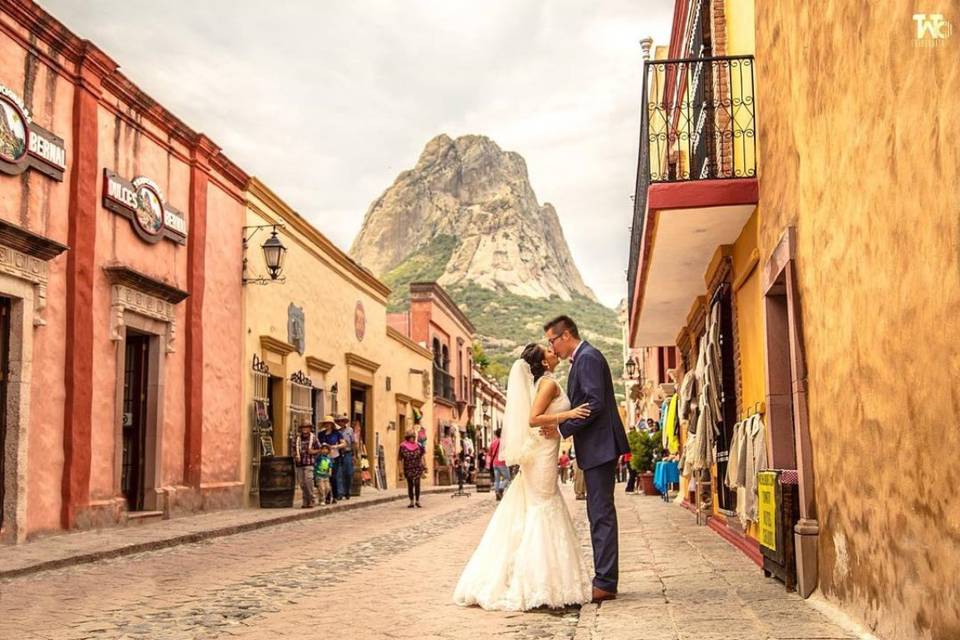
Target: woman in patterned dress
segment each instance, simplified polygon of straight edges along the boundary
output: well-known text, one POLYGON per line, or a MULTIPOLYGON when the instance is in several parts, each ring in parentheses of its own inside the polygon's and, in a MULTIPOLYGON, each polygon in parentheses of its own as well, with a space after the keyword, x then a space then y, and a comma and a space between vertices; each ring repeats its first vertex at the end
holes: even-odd
POLYGON ((420 500, 421 477, 424 470, 423 460, 425 453, 423 446, 416 442, 416 434, 412 431, 407 431, 403 442, 400 446, 399 456, 402 462, 404 474, 407 482, 409 502, 408 508, 421 507, 420 500))

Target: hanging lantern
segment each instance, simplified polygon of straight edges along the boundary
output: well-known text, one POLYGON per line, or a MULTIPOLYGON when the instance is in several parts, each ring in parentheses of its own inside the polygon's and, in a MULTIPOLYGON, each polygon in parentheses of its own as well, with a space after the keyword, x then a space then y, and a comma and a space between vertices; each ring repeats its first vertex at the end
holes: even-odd
POLYGON ((279 238, 275 227, 269 238, 263 243, 262 248, 267 269, 271 279, 275 280, 279 278, 282 272, 285 255, 287 250, 279 238))

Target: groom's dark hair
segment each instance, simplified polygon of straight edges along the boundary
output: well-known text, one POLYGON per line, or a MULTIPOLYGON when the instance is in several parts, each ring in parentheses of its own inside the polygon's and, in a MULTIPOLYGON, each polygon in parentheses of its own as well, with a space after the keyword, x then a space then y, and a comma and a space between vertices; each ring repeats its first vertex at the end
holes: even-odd
POLYGON ((578 328, 573 319, 566 315, 560 315, 546 323, 543 328, 544 332, 553 329, 558 336, 565 331, 569 331, 572 336, 577 339, 580 339, 578 328))

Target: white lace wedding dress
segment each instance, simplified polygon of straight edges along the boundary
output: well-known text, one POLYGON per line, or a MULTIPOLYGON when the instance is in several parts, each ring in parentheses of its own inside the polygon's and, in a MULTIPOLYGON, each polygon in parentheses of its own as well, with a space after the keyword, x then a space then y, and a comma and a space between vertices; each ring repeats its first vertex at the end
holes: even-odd
MULTIPOLYGON (((592 596, 592 586, 571 516, 560 493, 558 481, 558 461, 559 439, 542 438, 537 430, 527 427, 520 457, 520 472, 513 480, 492 517, 479 544, 462 573, 454 593, 454 601, 461 606, 478 605, 485 609, 519 611, 545 606, 556 608, 589 602, 592 596)), ((570 410, 570 401, 561 388, 560 394, 547 409, 546 415, 570 410)))

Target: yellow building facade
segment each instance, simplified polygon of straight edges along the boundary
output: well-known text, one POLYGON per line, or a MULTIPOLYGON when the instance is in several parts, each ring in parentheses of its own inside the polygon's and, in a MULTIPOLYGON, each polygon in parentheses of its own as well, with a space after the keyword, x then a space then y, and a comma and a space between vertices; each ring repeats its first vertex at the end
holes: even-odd
MULTIPOLYGON (((432 421, 431 352, 386 325, 387 286, 359 266, 257 179, 252 177, 246 191, 246 240, 244 302, 244 406, 247 423, 243 431, 245 481, 250 505, 256 505, 259 459, 272 446, 275 455, 288 455, 290 434, 304 421, 316 423, 325 414, 345 414, 360 422, 360 434, 369 464, 370 484, 395 488, 399 476, 397 452, 405 430, 414 429, 417 420, 428 426, 432 421), (260 246, 275 231, 287 250, 280 280, 269 279, 260 246), (269 418, 270 435, 266 443, 258 432, 258 415, 269 418), (268 282, 262 286, 256 282, 258 278, 268 282)), ((426 461, 433 460, 429 442, 426 461)))
POLYGON ((960 42, 943 21, 957 25, 957 14, 916 14, 918 7, 892 5, 881 11, 857 0, 828 0, 815 6, 744 0, 691 0, 678 3, 669 50, 647 63, 648 121, 644 123, 630 265, 630 337, 633 348, 678 345, 685 369, 695 365, 708 309, 722 296, 727 324, 722 327, 723 403, 732 405, 716 423, 720 432, 745 415, 762 414, 765 467, 782 472, 776 482, 765 473, 768 513, 762 536, 753 524, 743 529, 724 505, 732 503, 720 484, 726 444, 718 438, 710 492, 708 524, 768 569, 771 550, 784 549, 783 568, 794 569, 797 590, 805 598, 816 591, 847 609, 883 638, 960 638, 956 543, 960 536, 960 506, 953 493, 956 463, 942 453, 957 450, 960 309, 960 227, 957 216, 958 67, 955 63, 960 42), (745 55, 750 63, 749 83, 723 88, 745 55), (751 125, 733 127, 733 149, 708 129, 732 121, 751 125), (791 488, 795 502, 769 500, 772 487, 791 488), (777 506, 788 525, 771 524, 777 506), (721 142, 704 154, 703 139, 721 142), (736 140, 752 139, 746 154, 736 140))

